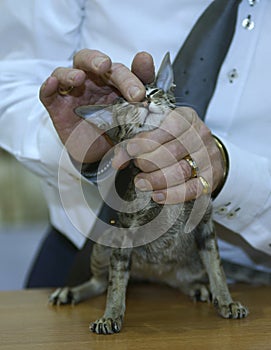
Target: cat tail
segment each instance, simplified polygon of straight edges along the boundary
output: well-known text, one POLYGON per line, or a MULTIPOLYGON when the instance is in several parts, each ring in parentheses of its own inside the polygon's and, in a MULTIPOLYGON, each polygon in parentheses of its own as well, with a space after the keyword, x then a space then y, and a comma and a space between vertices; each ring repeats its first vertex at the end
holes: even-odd
POLYGON ((254 269, 250 267, 244 266, 239 264, 224 260, 222 260, 222 265, 227 278, 236 282, 242 282, 251 284, 262 285, 271 285, 271 272, 267 272, 259 270, 254 269))

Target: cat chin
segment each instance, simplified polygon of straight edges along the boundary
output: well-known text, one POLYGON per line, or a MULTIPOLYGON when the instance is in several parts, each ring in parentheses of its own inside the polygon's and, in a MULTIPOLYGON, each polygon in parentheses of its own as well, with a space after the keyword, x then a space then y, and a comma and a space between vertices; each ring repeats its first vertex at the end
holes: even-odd
POLYGON ((161 105, 154 102, 151 102, 148 107, 149 111, 149 112, 159 114, 163 112, 166 109, 161 106, 161 105))
POLYGON ((160 111, 160 113, 149 113, 149 114, 146 120, 145 129, 148 126, 149 129, 151 129, 159 127, 164 119, 165 119, 165 113, 160 111))

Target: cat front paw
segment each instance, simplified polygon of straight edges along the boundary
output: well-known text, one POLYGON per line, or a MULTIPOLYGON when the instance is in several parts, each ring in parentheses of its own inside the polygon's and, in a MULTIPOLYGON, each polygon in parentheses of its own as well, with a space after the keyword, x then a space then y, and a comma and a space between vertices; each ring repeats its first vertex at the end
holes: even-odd
POLYGON ((49 297, 49 303, 53 305, 72 304, 76 304, 77 302, 72 291, 69 287, 65 287, 63 288, 59 288, 54 291, 49 297))
POLYGON ((218 312, 223 318, 234 319, 241 319, 247 317, 249 313, 248 309, 239 302, 233 302, 227 305, 218 305, 218 303, 216 299, 215 298, 214 303, 215 307, 217 308, 218 312))
POLYGON ((122 321, 123 317, 121 316, 118 317, 114 319, 112 318, 107 318, 103 317, 99 319, 92 323, 91 322, 90 328, 89 326, 91 332, 98 334, 102 334, 106 335, 110 334, 119 333, 122 327, 122 321))

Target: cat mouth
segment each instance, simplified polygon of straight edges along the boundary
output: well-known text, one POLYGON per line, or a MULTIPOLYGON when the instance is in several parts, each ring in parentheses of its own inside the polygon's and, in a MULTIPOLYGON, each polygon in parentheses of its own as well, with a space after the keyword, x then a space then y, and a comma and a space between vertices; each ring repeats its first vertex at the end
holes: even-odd
POLYGON ((150 104, 150 102, 146 97, 144 101, 143 100, 141 104, 143 106, 141 107, 148 108, 150 104))

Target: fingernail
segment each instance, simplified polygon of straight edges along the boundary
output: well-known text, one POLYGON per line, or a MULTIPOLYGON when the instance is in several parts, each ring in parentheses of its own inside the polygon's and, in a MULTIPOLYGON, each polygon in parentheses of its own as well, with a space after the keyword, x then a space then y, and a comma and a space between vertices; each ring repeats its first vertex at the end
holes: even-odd
POLYGON ((149 181, 146 180, 141 178, 142 179, 137 180, 136 178, 135 181, 135 186, 142 191, 145 191, 152 190, 152 187, 149 181))
POLYGON ((155 192, 152 196, 152 197, 154 201, 159 203, 161 202, 165 202, 166 197, 165 197, 164 193, 160 192, 155 192))
POLYGON ((141 89, 135 86, 131 87, 128 90, 128 94, 131 100, 136 100, 140 95, 141 97, 142 92, 141 89))
POLYGON ((96 69, 99 69, 102 64, 108 60, 106 57, 100 56, 96 56, 98 57, 95 57, 92 61, 93 64, 96 69))

